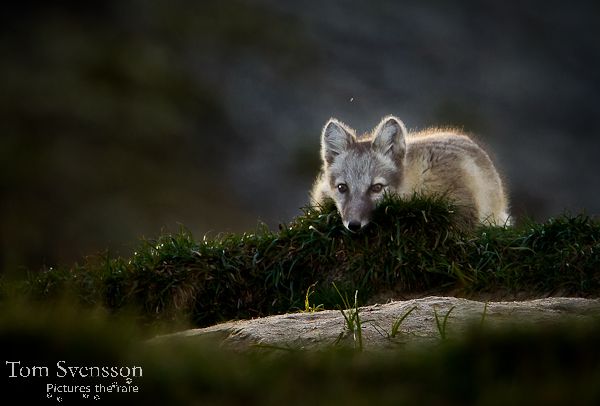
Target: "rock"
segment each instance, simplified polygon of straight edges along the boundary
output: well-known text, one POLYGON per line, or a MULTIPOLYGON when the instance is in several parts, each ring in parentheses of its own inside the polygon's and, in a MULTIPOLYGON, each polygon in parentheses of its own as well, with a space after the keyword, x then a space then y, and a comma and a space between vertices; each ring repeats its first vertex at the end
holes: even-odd
MULTIPOLYGON (((359 307, 358 316, 362 327, 360 337, 357 329, 351 330, 342 312, 338 310, 328 310, 310 313, 299 312, 254 319, 228 322, 205 328, 194 329, 156 337, 150 341, 155 343, 176 338, 210 338, 219 340, 224 346, 236 349, 262 348, 301 349, 320 349, 342 344, 370 350, 438 342, 443 334, 449 339, 458 337, 474 324, 483 324, 488 327, 530 324, 535 325, 553 324, 566 319, 571 320, 591 319, 600 314, 600 300, 594 299, 555 297, 524 301, 500 302, 483 302, 452 297, 432 297, 359 307), (410 311, 393 336, 392 331, 394 323, 410 311), (445 330, 443 324, 447 315, 447 322, 445 330)), ((346 310, 346 317, 351 319, 353 312, 346 310)))

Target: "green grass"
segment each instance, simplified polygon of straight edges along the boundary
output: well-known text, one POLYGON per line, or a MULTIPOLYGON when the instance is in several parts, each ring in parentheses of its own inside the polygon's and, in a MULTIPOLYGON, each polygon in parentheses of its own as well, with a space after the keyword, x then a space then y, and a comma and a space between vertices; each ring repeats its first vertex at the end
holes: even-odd
POLYGON ((338 338, 336 342, 339 343, 344 336, 348 332, 352 333, 354 348, 359 351, 363 351, 362 327, 363 321, 360 315, 358 301, 358 291, 355 291, 353 305, 350 301, 347 296, 342 294, 334 283, 334 286, 344 306, 339 308, 346 324, 345 326, 347 331, 343 331, 338 338))
POLYGON ((310 296, 315 293, 314 292, 314 285, 312 285, 307 289, 305 297, 305 304, 303 312, 308 313, 314 313, 319 311, 324 310, 324 306, 321 304, 317 305, 315 304, 311 304, 310 300, 310 296))
POLYGON ((329 310, 340 306, 340 294, 352 295, 359 290, 362 305, 383 292, 404 294, 447 293, 470 297, 497 292, 544 296, 549 295, 598 296, 600 292, 600 222, 586 215, 564 215, 540 224, 527 221, 517 227, 483 227, 467 232, 454 220, 452 206, 442 199, 417 197, 405 202, 389 195, 376 210, 371 224, 362 233, 352 234, 343 227, 333 204, 318 208, 307 208, 293 221, 273 232, 262 226, 254 233, 222 235, 211 239, 197 240, 186 230, 141 242, 132 258, 113 258, 108 255, 95 256, 71 267, 52 268, 30 273, 25 281, 5 282, 2 295, 17 293, 45 303, 57 300, 67 291, 82 305, 102 307, 111 312, 133 311, 143 323, 180 321, 203 326, 226 320, 246 318, 306 309, 309 291, 311 301, 329 310))
POLYGON ((455 306, 452 306, 448 311, 441 322, 437 313, 437 309, 434 308, 434 315, 436 323, 437 328, 441 339, 444 340, 447 338, 447 322, 451 312, 455 309, 455 306))
POLYGON ((417 309, 417 308, 418 307, 414 306, 403 315, 399 318, 395 320, 391 328, 391 332, 388 334, 388 338, 394 338, 397 336, 400 327, 403 322, 413 311, 417 309))

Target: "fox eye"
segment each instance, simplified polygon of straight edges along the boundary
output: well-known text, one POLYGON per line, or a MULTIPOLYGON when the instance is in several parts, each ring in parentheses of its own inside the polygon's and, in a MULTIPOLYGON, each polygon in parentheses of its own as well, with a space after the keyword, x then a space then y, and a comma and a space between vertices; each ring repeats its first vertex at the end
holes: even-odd
POLYGON ((383 189, 383 185, 379 183, 377 184, 372 185, 370 189, 372 193, 380 193, 383 189))
POLYGON ((337 190, 338 188, 339 193, 346 193, 348 189, 348 186, 346 184, 342 183, 337 185, 337 190))

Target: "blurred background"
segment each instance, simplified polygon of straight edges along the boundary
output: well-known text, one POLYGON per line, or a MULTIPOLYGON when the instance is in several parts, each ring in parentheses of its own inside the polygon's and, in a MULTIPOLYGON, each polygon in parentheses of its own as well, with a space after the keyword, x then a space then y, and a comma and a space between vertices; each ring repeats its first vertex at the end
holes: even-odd
POLYGON ((113 255, 129 255, 141 237, 151 238, 183 226, 199 238, 225 232, 254 231, 260 220, 272 228, 291 220, 308 201, 308 191, 319 168, 319 131, 330 116, 336 116, 361 132, 371 130, 384 115, 395 114, 413 130, 438 125, 456 126, 474 134, 488 146, 509 188, 514 216, 542 220, 566 212, 600 213, 600 102, 600 3, 592 1, 503 2, 487 0, 449 2, 429 0, 393 1, 170 0, 112 0, 80 2, 72 1, 25 1, 5 3, 0 18, 0 264, 6 273, 69 264, 106 249, 113 255))

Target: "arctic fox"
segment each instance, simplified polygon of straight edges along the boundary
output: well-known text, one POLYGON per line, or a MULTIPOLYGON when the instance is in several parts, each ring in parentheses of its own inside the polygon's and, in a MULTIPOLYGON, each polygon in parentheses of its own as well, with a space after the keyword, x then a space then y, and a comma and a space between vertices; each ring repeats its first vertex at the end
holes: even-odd
POLYGON ((411 197, 414 193, 447 196, 454 204, 466 226, 474 226, 477 222, 494 225, 509 225, 506 196, 501 179, 486 152, 467 136, 451 130, 432 130, 408 134, 402 121, 391 115, 384 118, 370 134, 357 137, 355 131, 336 119, 330 119, 323 129, 321 144, 322 169, 314 184, 311 194, 312 204, 319 205, 329 198, 335 202, 345 227, 351 231, 356 232, 369 223, 372 211, 385 192, 394 193, 403 198, 411 197))

